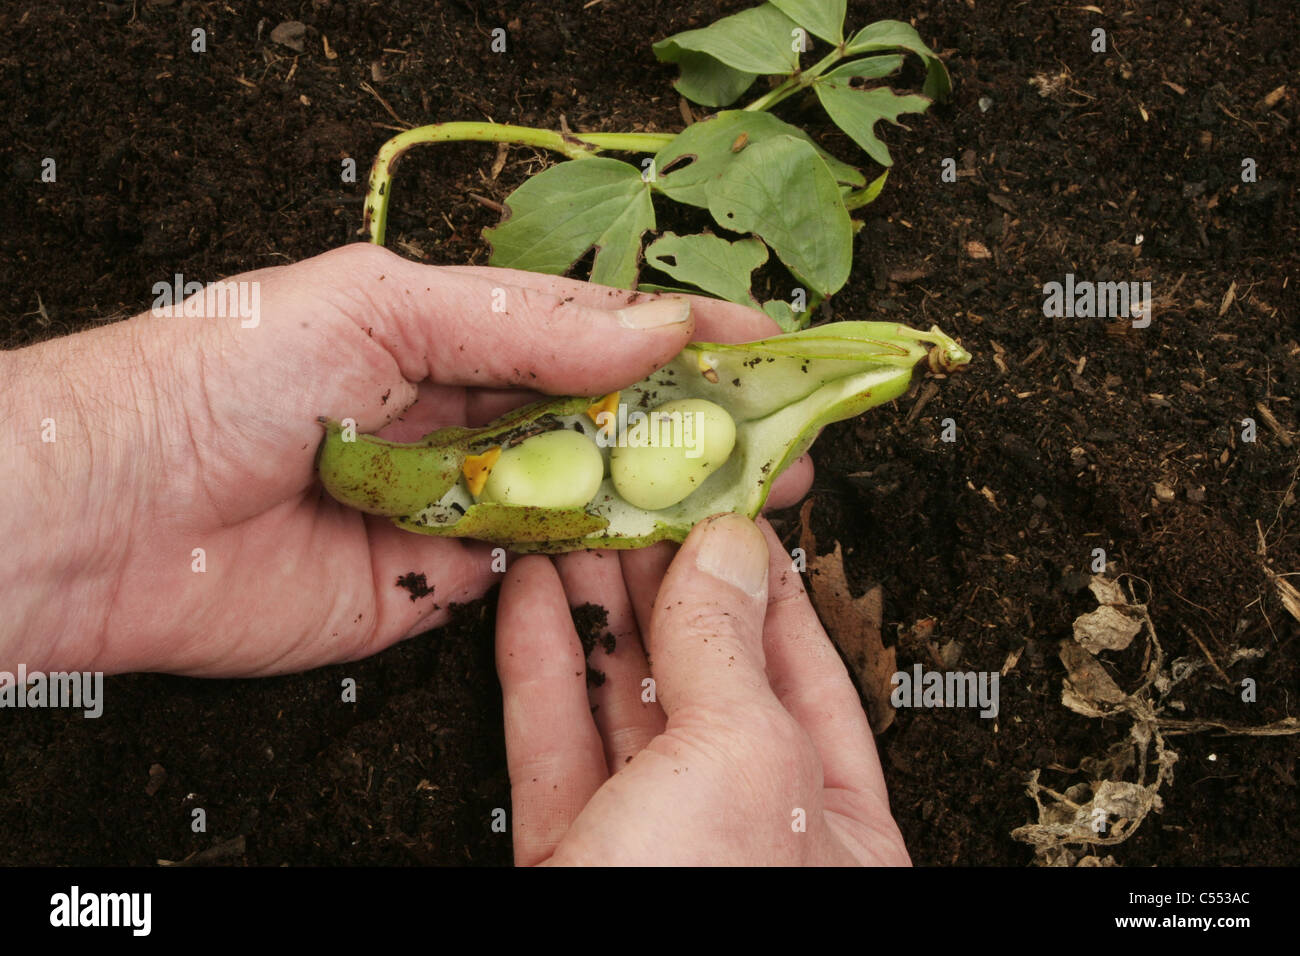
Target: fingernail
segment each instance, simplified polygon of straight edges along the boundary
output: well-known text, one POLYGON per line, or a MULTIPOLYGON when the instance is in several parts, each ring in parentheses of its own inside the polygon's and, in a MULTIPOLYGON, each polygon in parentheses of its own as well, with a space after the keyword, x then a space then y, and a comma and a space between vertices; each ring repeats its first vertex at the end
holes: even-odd
POLYGON ((761 532, 753 523, 739 515, 729 514, 711 518, 703 527, 695 556, 697 570, 732 585, 753 597, 765 596, 768 583, 769 557, 766 542, 761 532))
POLYGON ((684 298, 666 297, 617 310, 616 314, 622 326, 633 329, 650 329, 685 322, 690 314, 690 302, 684 298))

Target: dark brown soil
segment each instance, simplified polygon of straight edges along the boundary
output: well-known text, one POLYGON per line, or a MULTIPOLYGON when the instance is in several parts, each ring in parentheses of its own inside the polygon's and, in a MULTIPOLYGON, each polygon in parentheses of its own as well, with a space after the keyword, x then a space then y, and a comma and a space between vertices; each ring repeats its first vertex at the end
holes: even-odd
MULTIPOLYGON (((886 641, 899 644, 899 667, 930 663, 918 624, 965 669, 998 670, 1015 651, 996 723, 959 710, 905 710, 880 740, 895 810, 916 862, 1026 864, 1033 855, 1008 833, 1034 818, 1024 781, 1038 767, 1051 787, 1127 733, 1125 723, 1087 719, 1063 708, 1057 644, 1092 603, 1085 586, 1093 548, 1149 587, 1151 614, 1169 659, 1226 662, 1237 647, 1264 649, 1262 659, 1200 669, 1178 688, 1183 715, 1257 726, 1295 714, 1298 623, 1283 609, 1267 572, 1300 572, 1294 485, 1300 450, 1262 422, 1259 403, 1300 439, 1297 309, 1297 9, 1285 0, 1104 4, 1105 16, 1075 4, 915 1, 850 3, 850 23, 909 16, 948 60, 955 101, 887 134, 898 162, 857 243, 856 274, 826 315, 939 323, 977 355, 970 373, 947 382, 911 422, 915 397, 827 431, 819 447, 813 527, 824 548, 839 539, 852 584, 884 584, 886 641), (1149 330, 1101 319, 1044 319, 1041 286, 1068 273, 1095 280, 1151 280, 1157 308, 1149 330), (1093 27, 1107 29, 1110 53, 1090 52, 1093 27), (1259 441, 1243 444, 1239 421, 1260 421, 1259 441), (1257 680, 1258 703, 1242 703, 1238 683, 1257 680), (938 441, 944 417, 955 419, 959 441, 938 441), (1258 183, 1241 182, 1242 158, 1257 161, 1258 183), (957 160, 958 182, 940 182, 944 157, 957 160), (1155 501, 1156 481, 1174 489, 1173 501, 1155 501)), ((0 343, 10 348, 146 309, 153 283, 176 272, 207 280, 306 257, 356 238, 368 161, 397 122, 480 118, 583 130, 680 129, 679 100, 648 48, 655 39, 749 4, 365 2, 218 4, 148 0, 87 4, 56 1, 0 8, 0 311, 0 343), (270 43, 271 29, 290 18, 308 24, 305 54, 270 43), (489 52, 491 27, 509 26, 511 53, 489 52), (361 184, 339 183, 343 158, 356 158, 361 184), (58 184, 39 182, 43 157, 57 159, 58 184), (193 28, 207 30, 208 53, 188 52, 193 28)), ((94 722, 65 712, 6 711, 0 724, 0 863, 154 863, 231 845, 217 858, 252 863, 509 863, 509 836, 491 829, 492 810, 509 804, 489 602, 463 609, 455 624, 359 664, 271 680, 210 682, 147 675, 111 679, 107 713, 94 722), (207 810, 208 832, 191 833, 191 808, 207 810), (357 703, 341 702, 343 679, 357 680, 357 703)), ((1245 737, 1204 732, 1170 739, 1181 756, 1162 811, 1111 853, 1123 865, 1295 863, 1297 843, 1297 736, 1245 737)), ((518 150, 493 181, 491 148, 457 145, 409 154, 399 175, 388 243, 408 256, 441 263, 486 261, 479 231, 497 218, 470 193, 500 201, 543 157, 518 150)), ((848 160, 862 157, 832 134, 825 143, 848 160)), ((788 513, 777 525, 793 545, 798 517, 788 513)))

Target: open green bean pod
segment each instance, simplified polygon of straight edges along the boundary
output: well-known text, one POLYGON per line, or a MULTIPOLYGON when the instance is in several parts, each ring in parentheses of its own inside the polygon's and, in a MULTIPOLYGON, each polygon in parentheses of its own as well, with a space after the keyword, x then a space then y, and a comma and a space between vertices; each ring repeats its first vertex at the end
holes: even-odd
POLYGON ((925 333, 892 322, 839 322, 746 344, 691 343, 668 366, 609 396, 552 398, 518 409, 482 428, 446 427, 408 445, 361 434, 349 442, 338 422, 328 421, 317 464, 324 487, 335 499, 369 513, 388 516, 400 527, 418 533, 480 539, 521 551, 560 552, 592 548, 637 548, 662 540, 683 541, 695 523, 714 513, 729 511, 756 517, 779 473, 809 448, 821 428, 897 398, 907 390, 915 366, 925 360, 933 371, 950 372, 970 362, 970 354, 936 327, 925 333))

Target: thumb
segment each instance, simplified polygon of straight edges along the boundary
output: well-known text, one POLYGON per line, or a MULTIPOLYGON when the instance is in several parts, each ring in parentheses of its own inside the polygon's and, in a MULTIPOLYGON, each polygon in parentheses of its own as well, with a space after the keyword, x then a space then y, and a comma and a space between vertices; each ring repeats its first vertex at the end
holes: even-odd
POLYGON ((668 569, 656 598, 650 624, 649 651, 659 699, 669 719, 684 706, 713 711, 757 703, 777 703, 766 676, 762 634, 767 602, 769 557, 765 537, 753 522, 735 513, 715 516, 695 527, 668 569))

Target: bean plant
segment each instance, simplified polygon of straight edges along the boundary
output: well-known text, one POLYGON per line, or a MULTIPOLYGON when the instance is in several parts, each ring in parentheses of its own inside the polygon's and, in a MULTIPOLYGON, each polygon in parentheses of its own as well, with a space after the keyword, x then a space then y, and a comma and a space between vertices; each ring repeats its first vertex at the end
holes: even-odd
POLYGON ((527 180, 506 199, 506 220, 485 232, 494 265, 560 275, 595 250, 589 280, 617 288, 704 294, 763 309, 787 331, 805 327, 818 303, 842 288, 849 277, 854 233, 862 226, 851 214, 877 199, 894 160, 875 128, 881 120, 898 125, 901 114, 920 113, 951 92, 947 69, 910 24, 881 20, 852 33, 845 31, 846 0, 773 0, 703 27, 671 36, 653 45, 657 58, 680 67, 676 88, 687 100, 719 111, 676 132, 575 133, 484 122, 449 122, 414 128, 392 138, 380 149, 370 176, 364 227, 373 243, 384 244, 394 168, 411 147, 457 141, 486 141, 547 149, 567 158, 527 180), (772 108, 797 95, 813 99, 882 171, 869 182, 861 170, 832 156, 805 131, 775 116, 772 108), (657 231, 655 199, 706 209, 723 236, 709 231, 686 235, 657 231), (788 296, 759 301, 752 274, 774 254, 799 283, 788 296), (908 53, 918 56, 927 70, 922 93, 897 92, 884 82, 900 70, 908 53), (830 48, 811 65, 800 62, 815 37, 830 48), (672 279, 672 284, 638 281, 644 263, 672 279), (767 89, 742 108, 729 108, 757 83, 767 89), (641 154, 640 165, 603 155, 610 152, 641 154))

